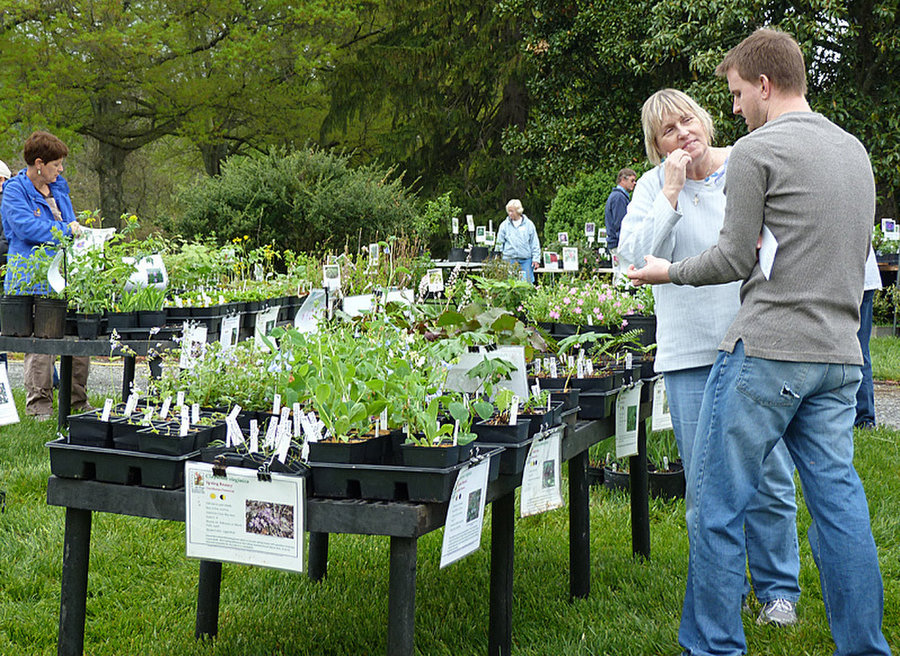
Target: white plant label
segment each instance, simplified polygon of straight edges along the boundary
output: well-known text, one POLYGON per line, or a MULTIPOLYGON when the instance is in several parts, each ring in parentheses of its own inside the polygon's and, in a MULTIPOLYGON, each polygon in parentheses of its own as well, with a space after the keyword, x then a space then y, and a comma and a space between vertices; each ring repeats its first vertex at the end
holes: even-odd
POLYGON ((172 399, 171 396, 167 396, 164 400, 160 409, 160 418, 164 420, 168 417, 168 415, 170 408, 172 399))
POLYGON ((101 421, 108 422, 109 420, 113 405, 113 399, 107 398, 104 403, 103 410, 101 416, 101 421))
POLYGON ((634 385, 619 392, 616 399, 616 457, 620 458, 638 454, 638 433, 640 392, 642 385, 641 381, 637 381, 634 385))
POLYGON ((490 461, 486 459, 478 463, 464 467, 459 473, 452 492, 445 523, 440 564, 441 569, 479 549, 483 524, 490 461))
POLYGON ((673 427, 668 403, 666 390, 664 382, 661 377, 654 381, 652 413, 652 430, 655 431, 669 430, 673 427))

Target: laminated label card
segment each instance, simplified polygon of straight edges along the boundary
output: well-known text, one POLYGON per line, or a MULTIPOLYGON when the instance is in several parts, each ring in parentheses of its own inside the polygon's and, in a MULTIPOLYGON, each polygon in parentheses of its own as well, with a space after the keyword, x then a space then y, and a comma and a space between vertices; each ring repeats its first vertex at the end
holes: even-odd
POLYGON ((545 433, 540 433, 535 438, 529 450, 523 473, 520 503, 520 512, 522 517, 541 513, 564 506, 561 490, 561 439, 564 427, 559 425, 545 433))
POLYGON ((655 431, 669 430, 673 427, 671 419, 665 386, 663 379, 660 378, 654 381, 652 412, 652 430, 655 431))
POLYGON ((228 467, 224 476, 214 475, 212 464, 188 461, 185 465, 186 554, 189 558, 246 564, 298 572, 302 572, 305 522, 305 478, 272 473, 270 481, 260 481, 255 470, 228 467))
POLYGON ((484 516, 490 460, 485 459, 478 463, 465 467, 459 473, 454 487, 449 505, 444 529, 440 569, 477 550, 480 545, 484 516))
POLYGON ((616 400, 616 457, 619 458, 638 454, 637 434, 638 430, 640 393, 642 384, 639 380, 634 386, 621 390, 618 394, 616 400))

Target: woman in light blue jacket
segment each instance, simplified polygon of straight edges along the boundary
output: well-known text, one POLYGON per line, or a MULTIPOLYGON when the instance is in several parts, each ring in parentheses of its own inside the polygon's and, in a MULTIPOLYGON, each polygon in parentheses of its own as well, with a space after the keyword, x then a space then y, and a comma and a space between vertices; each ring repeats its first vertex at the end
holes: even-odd
POLYGON ((534 284, 534 269, 540 265, 541 249, 535 226, 525 214, 521 201, 517 199, 512 199, 506 204, 507 217, 501 224, 498 231, 495 250, 500 253, 504 260, 515 262, 521 267, 525 281, 534 284))

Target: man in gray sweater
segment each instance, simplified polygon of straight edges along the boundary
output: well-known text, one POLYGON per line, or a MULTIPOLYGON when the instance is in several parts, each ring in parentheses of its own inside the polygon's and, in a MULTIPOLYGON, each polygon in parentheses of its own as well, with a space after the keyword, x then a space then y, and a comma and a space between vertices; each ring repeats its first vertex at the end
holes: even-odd
POLYGON ((743 654, 747 649, 740 613, 744 570, 743 514, 758 485, 763 460, 782 435, 800 474, 804 497, 813 520, 807 535, 819 570, 828 621, 839 655, 887 655, 891 652, 882 632, 883 588, 865 494, 853 464, 853 426, 862 359, 856 332, 875 203, 874 179, 866 151, 859 141, 811 109, 806 100, 805 66, 800 48, 788 34, 763 28, 731 50, 716 71, 727 78, 736 113, 743 116, 751 133, 736 143, 730 156, 724 225, 717 244, 700 254, 674 264, 648 255, 644 269, 629 268, 628 276, 637 284, 676 283, 696 286, 742 280, 740 310, 722 343, 708 381, 700 415, 687 494, 687 520, 690 543, 689 569, 679 637, 686 654, 697 656, 743 654))

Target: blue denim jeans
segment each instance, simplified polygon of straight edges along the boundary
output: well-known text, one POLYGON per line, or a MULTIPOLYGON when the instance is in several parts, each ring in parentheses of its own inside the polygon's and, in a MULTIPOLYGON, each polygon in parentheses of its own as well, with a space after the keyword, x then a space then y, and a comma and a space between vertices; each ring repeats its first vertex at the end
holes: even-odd
POLYGON ((813 524, 808 536, 818 568, 827 615, 838 656, 891 654, 881 630, 883 611, 883 588, 865 494, 853 464, 853 421, 855 414, 855 397, 861 376, 860 366, 778 361, 747 357, 740 341, 732 353, 720 352, 709 377, 698 424, 689 474, 687 522, 690 544, 688 577, 678 641, 691 656, 736 655, 747 652, 741 617, 741 593, 745 573, 743 528, 746 511, 759 486, 763 462, 779 439, 783 439, 797 468, 813 524))
POLYGON ((534 279, 533 262, 531 258, 517 259, 519 258, 503 258, 509 261, 518 264, 522 271, 523 279, 527 282, 534 284, 534 279))
MULTIPOLYGON (((759 488, 747 507, 744 522, 745 546, 753 590, 759 602, 764 604, 775 599, 786 599, 796 603, 800 597, 799 574, 800 565, 796 523, 796 493, 793 478, 794 464, 783 441, 779 441, 764 460, 759 488)), ((691 464, 694 440, 706 384, 712 365, 665 373, 664 378, 676 440, 688 477, 691 464)), ((745 577, 743 596, 748 596, 750 586, 745 577)))
POLYGON ((875 424, 874 388, 869 343, 872 331, 874 290, 868 290, 863 293, 863 298, 860 308, 860 325, 857 335, 863 355, 862 381, 856 396, 856 412, 855 425, 868 424, 875 424))

